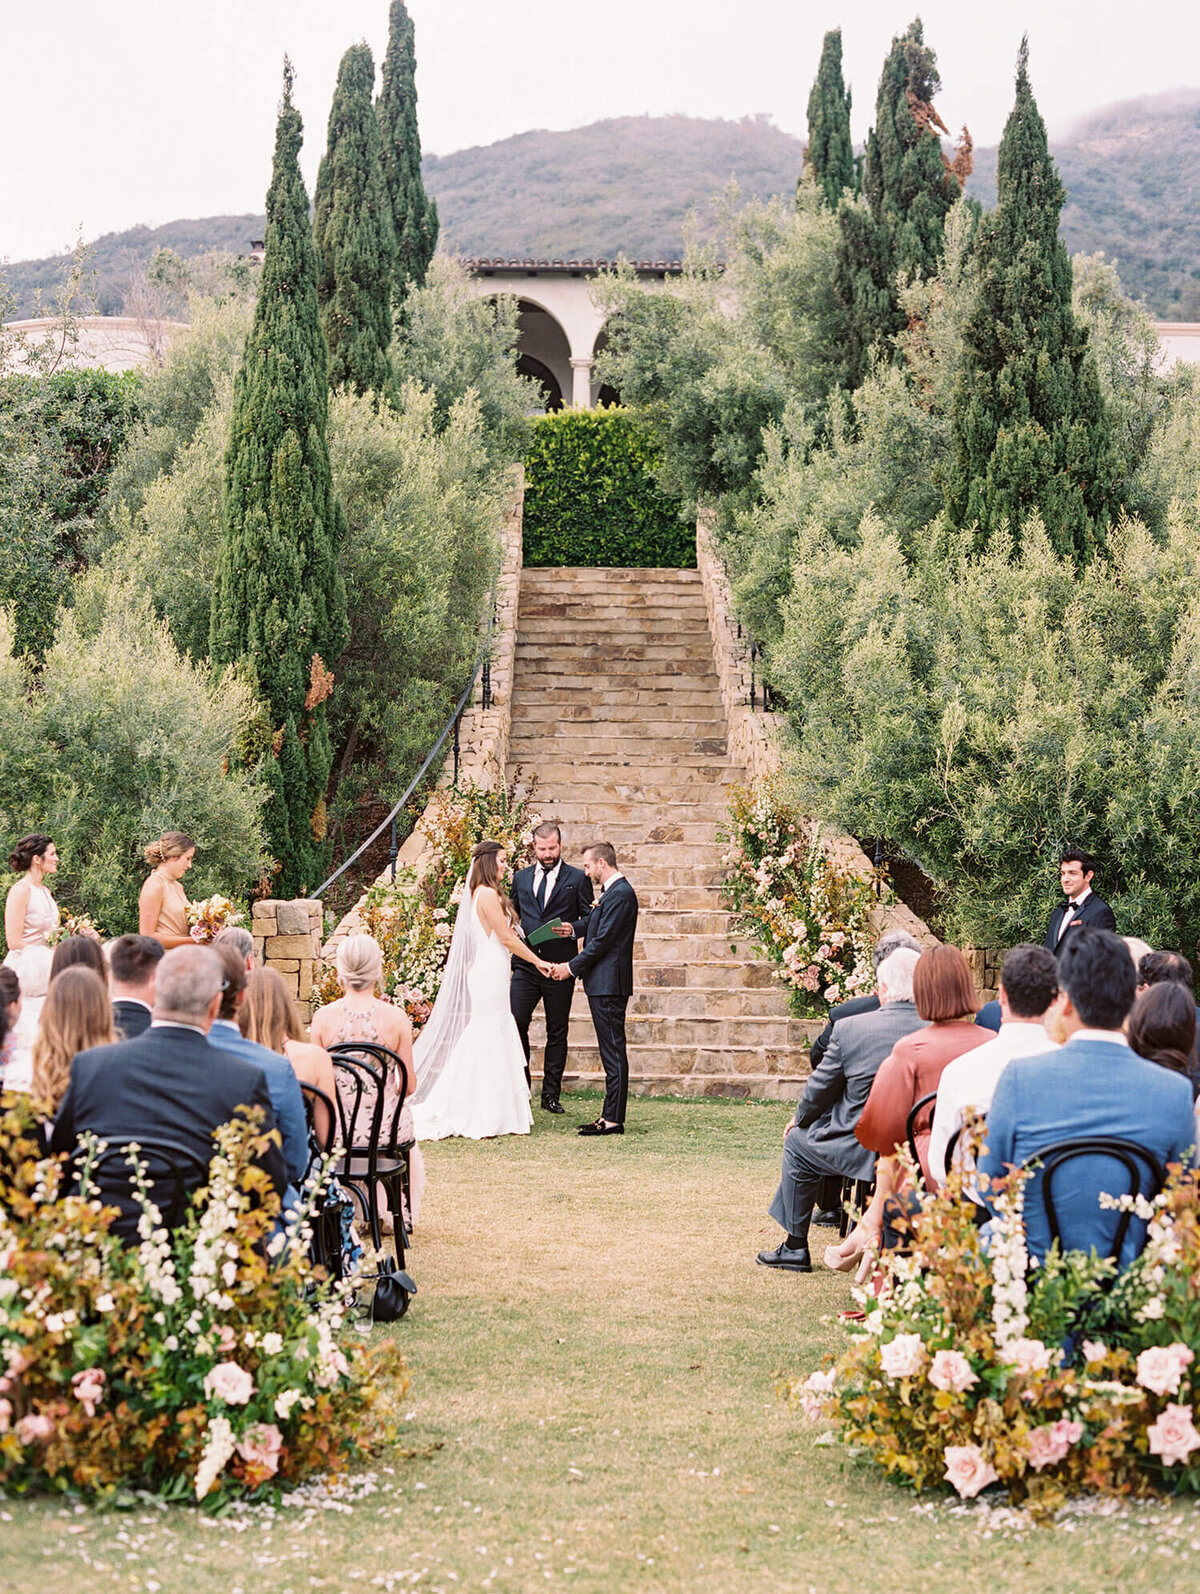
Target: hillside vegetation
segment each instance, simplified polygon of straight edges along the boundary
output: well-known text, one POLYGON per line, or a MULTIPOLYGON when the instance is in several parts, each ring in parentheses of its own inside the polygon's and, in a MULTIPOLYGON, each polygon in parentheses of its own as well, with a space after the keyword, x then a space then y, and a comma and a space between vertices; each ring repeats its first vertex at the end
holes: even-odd
MULTIPOLYGON (((531 131, 485 146, 424 159, 425 184, 440 209, 443 247, 463 254, 561 258, 628 256, 662 259, 680 256, 686 216, 693 206, 701 236, 712 222, 711 200, 734 178, 744 199, 791 191, 802 163, 803 143, 760 116, 728 121, 671 116, 618 118, 566 132, 531 131)), ((1060 228, 1068 251, 1103 251, 1119 264, 1123 283, 1161 319, 1200 320, 1200 90, 1179 90, 1109 106, 1090 115, 1051 145, 1069 197, 1060 228)), ((262 216, 244 215, 185 220, 105 235, 92 246, 99 307, 105 313, 120 313, 131 270, 164 246, 189 259, 212 248, 242 253, 265 226, 262 216)), ((61 262, 51 259, 10 264, 4 271, 21 315, 33 314, 35 289, 50 297, 61 262)), ((987 204, 994 202, 996 150, 978 147, 968 191, 987 204)))

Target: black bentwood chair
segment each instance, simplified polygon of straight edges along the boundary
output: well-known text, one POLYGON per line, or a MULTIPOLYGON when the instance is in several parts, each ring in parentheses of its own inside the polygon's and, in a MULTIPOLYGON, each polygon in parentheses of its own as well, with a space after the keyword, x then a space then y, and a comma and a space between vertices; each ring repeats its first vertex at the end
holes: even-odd
POLYGON ((382 1248, 383 1224, 379 1197, 380 1187, 385 1191, 391 1216, 395 1258, 382 1258, 373 1309, 378 1320, 400 1318, 417 1286, 405 1268, 405 1239, 404 1208, 409 1199, 409 1156, 413 1142, 402 1139, 400 1121, 406 1094, 405 1075, 401 1059, 387 1047, 373 1041, 342 1042, 330 1048, 338 1087, 337 1104, 344 1154, 337 1174, 361 1206, 376 1251, 382 1248), (389 1065, 394 1067, 396 1095, 391 1105, 385 1103, 384 1091, 389 1065))
POLYGON ((937 1098, 937 1092, 933 1091, 918 1099, 909 1112, 906 1122, 906 1139, 915 1170, 915 1177, 923 1186, 925 1182, 923 1170, 918 1154, 916 1140, 919 1118, 923 1111, 929 1109, 929 1127, 932 1125, 933 1113, 937 1098))
MULTIPOLYGON (((320 1088, 301 1081, 300 1086, 304 1102, 309 1142, 309 1160, 303 1182, 306 1190, 319 1167, 326 1165, 337 1144, 339 1120, 336 1103, 320 1088), (316 1107, 323 1106, 326 1128, 323 1134, 318 1133, 316 1107)), ((330 1278, 342 1278, 341 1209, 336 1202, 326 1200, 322 1191, 320 1205, 312 1215, 312 1261, 324 1269, 330 1278)))
MULTIPOLYGON (((143 1165, 146 1194, 160 1214, 163 1227, 171 1231, 185 1220, 190 1195, 207 1184, 210 1170, 190 1152, 171 1143, 139 1138, 126 1144, 107 1148, 87 1164, 78 1152, 73 1160, 76 1180, 86 1177, 91 1192, 106 1206, 115 1206, 136 1222, 142 1214, 131 1156, 143 1165)), ((138 1243, 136 1233, 127 1243, 138 1243)))
MULTIPOLYGON (((1082 1136, 1054 1143, 1033 1154, 1022 1163, 1022 1170, 1043 1171, 1040 1192, 1052 1241, 1057 1241, 1063 1251, 1070 1248, 1069 1241, 1064 1241, 1053 1192, 1055 1177, 1068 1163, 1087 1157, 1105 1156, 1124 1170, 1124 1189, 1118 1187, 1122 1181, 1118 1177, 1109 1193, 1116 1198, 1127 1195, 1153 1200, 1166 1181, 1165 1171, 1155 1154, 1133 1141, 1109 1136, 1082 1136)), ((1117 1263, 1134 1214, 1128 1209, 1121 1212, 1107 1257, 1117 1263)))

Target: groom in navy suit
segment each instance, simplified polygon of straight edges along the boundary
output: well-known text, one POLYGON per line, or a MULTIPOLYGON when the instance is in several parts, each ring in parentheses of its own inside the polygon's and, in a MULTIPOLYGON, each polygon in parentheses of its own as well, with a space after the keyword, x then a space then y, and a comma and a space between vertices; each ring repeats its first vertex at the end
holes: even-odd
MULTIPOLYGON (((561 856, 561 831, 553 821, 539 825, 532 836, 536 863, 515 872, 511 896, 526 938, 556 917, 564 921, 554 938, 540 943, 536 950, 545 962, 564 966, 578 949, 575 922, 588 919, 593 905, 593 886, 585 872, 564 862, 561 856)), ((539 1001, 544 1005, 546 1036, 541 1103, 543 1109, 555 1115, 564 1112, 559 1101, 568 1048, 568 1028, 574 988, 572 977, 564 983, 543 976, 525 960, 513 957, 509 1003, 525 1053, 527 1082, 530 1056, 529 1026, 539 1001)))

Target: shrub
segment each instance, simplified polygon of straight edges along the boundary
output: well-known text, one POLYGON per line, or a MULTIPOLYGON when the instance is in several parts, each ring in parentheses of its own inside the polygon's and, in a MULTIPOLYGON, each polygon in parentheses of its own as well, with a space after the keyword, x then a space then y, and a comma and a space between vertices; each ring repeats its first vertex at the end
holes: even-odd
POLYGON ((633 412, 613 408, 593 410, 571 409, 538 420, 527 457, 523 531, 525 563, 535 565, 695 567, 695 529, 682 518, 682 504, 664 494, 655 482, 656 457, 650 439, 633 412))

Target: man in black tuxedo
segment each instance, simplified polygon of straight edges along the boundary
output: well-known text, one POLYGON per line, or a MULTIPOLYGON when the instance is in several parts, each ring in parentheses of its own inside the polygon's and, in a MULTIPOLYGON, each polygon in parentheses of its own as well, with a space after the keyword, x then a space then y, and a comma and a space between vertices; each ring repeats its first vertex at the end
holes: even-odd
MULTIPOLYGON (((207 1182, 207 1166, 214 1152, 213 1132, 243 1106, 261 1107, 263 1130, 276 1128, 263 1071, 209 1044, 206 1036, 221 1006, 223 972, 219 957, 209 948, 184 945, 165 954, 158 966, 152 1025, 137 1038, 80 1052, 72 1062, 70 1083, 56 1116, 50 1147, 52 1153, 74 1152, 79 1137, 90 1132, 114 1149, 132 1141, 169 1147, 178 1154, 185 1187, 190 1192, 207 1182)), ((127 1180, 114 1169, 111 1193, 100 1180, 100 1195, 122 1211, 112 1230, 127 1241, 135 1239, 140 1210, 128 1197, 127 1180)), ((288 1180, 278 1137, 262 1158, 262 1167, 282 1197, 288 1180)))
MULTIPOLYGON (((567 864, 561 857, 561 831, 554 821, 539 825, 532 836, 536 863, 515 872, 511 896, 526 938, 555 918, 563 920, 554 938, 540 943, 536 951, 547 963, 566 964, 579 948, 575 922, 588 920, 594 901, 593 884, 584 871, 567 864)), ((529 1026, 539 1001, 543 1003, 546 1031, 541 1106, 553 1115, 563 1113, 560 1096, 567 1055, 569 1021, 575 983, 573 977, 561 982, 542 975, 527 961, 513 957, 510 1003, 526 1057, 526 1078, 530 1080, 529 1026)))
POLYGON ((1060 857, 1060 878, 1065 900, 1052 911, 1044 943, 1046 948, 1059 956, 1069 934, 1080 925, 1116 932, 1116 920, 1110 905, 1092 892, 1091 885, 1095 870, 1095 860, 1084 849, 1067 849, 1060 857))
POLYGON ((560 980, 582 975, 606 1078, 606 1090, 600 1118, 579 1128, 580 1136, 623 1134, 629 1073, 624 1021, 633 981, 633 951, 639 904, 633 888, 617 868, 616 851, 608 842, 595 842, 584 850, 584 863, 587 876, 601 891, 600 899, 587 918, 573 925, 574 934, 585 937, 583 951, 555 969, 553 978, 560 980))
POLYGON ((164 954, 163 944, 156 937, 128 934, 115 939, 107 949, 110 993, 115 1027, 124 1040, 136 1038, 150 1027, 154 1002, 157 967, 164 954))

